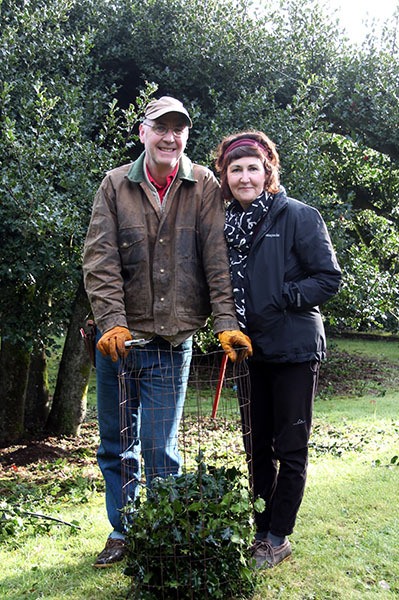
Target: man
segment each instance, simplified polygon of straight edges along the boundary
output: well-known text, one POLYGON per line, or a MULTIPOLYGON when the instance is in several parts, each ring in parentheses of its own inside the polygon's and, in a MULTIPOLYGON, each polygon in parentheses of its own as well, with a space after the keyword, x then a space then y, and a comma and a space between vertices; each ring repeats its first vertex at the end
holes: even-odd
POLYGON ((86 288, 100 336, 96 362, 98 415, 101 442, 98 452, 98 461, 105 480, 107 514, 113 529, 94 566, 105 567, 121 560, 125 553, 123 519, 121 513, 126 497, 122 492, 118 380, 118 358, 127 358, 130 368, 139 373, 140 381, 131 394, 136 399, 131 422, 133 443, 129 449, 134 476, 128 496, 131 500, 137 495, 140 478, 140 453, 144 460, 147 486, 153 477, 177 474, 180 469, 177 436, 185 395, 192 349, 192 335, 213 314, 215 331, 224 350, 233 361, 239 357, 234 347, 240 347, 239 360, 252 352, 249 338, 239 331, 235 315, 224 235, 224 211, 218 183, 210 170, 192 163, 184 153, 192 122, 183 104, 175 98, 165 96, 148 103, 138 131, 145 150, 136 161, 109 171, 97 192, 85 245, 83 267, 86 288), (145 351, 134 346, 128 354, 125 343, 133 339, 145 339, 145 351), (146 373, 151 375, 149 383, 146 373))

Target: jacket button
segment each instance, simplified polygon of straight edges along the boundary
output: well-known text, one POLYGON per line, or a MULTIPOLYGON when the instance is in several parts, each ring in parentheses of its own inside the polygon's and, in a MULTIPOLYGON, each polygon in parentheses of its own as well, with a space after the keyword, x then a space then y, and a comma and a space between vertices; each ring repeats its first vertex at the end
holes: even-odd
POLYGON ((161 297, 160 300, 162 302, 164 302, 164 297, 161 297))
POLYGON ((161 268, 160 270, 161 271, 159 272, 163 274, 165 271, 165 269, 161 268))
POLYGON ((160 238, 159 240, 159 244, 160 242, 162 244, 164 240, 162 239, 164 238, 160 238))

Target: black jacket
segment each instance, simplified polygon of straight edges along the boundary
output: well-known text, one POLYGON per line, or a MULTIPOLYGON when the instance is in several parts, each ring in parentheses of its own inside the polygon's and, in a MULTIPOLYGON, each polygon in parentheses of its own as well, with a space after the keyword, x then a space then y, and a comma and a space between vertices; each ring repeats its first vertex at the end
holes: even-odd
POLYGON ((324 328, 318 305, 324 303, 339 290, 341 279, 341 274, 326 226, 319 212, 314 208, 288 197, 283 190, 274 196, 271 208, 257 232, 249 254, 246 272, 246 313, 248 332, 254 347, 254 357, 269 362, 304 362, 310 360, 320 361, 325 358, 326 344, 324 328))

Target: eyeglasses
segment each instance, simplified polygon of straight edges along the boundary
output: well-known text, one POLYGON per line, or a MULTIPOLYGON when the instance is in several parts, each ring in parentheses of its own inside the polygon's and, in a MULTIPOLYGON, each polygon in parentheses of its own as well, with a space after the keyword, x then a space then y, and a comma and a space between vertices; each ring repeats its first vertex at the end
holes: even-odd
POLYGON ((170 128, 165 125, 161 124, 150 125, 150 124, 143 122, 143 125, 145 125, 151 128, 156 135, 160 136, 164 136, 170 131, 172 131, 173 136, 178 138, 182 136, 186 129, 186 126, 183 126, 170 128))

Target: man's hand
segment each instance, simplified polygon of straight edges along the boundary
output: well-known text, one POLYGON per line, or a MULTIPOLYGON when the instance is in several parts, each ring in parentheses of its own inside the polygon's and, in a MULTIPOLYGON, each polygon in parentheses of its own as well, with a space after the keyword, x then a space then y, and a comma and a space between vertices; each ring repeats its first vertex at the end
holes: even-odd
POLYGON ((125 358, 130 350, 125 347, 125 341, 131 340, 132 336, 128 328, 119 326, 116 326, 103 334, 97 344, 98 350, 105 356, 110 355, 113 362, 117 361, 119 357, 125 358))
POLYGON ((239 330, 235 330, 231 331, 226 331, 218 333, 219 340, 223 349, 232 362, 240 362, 249 356, 252 356, 252 346, 250 338, 239 330))

